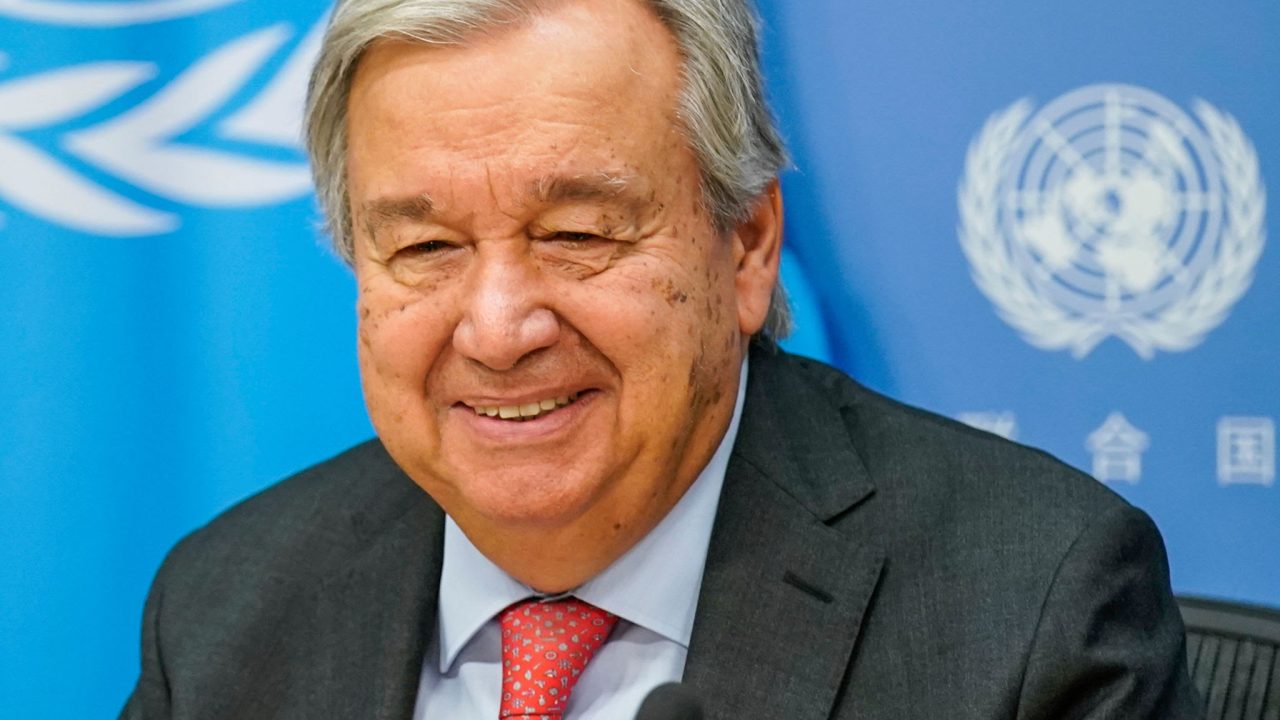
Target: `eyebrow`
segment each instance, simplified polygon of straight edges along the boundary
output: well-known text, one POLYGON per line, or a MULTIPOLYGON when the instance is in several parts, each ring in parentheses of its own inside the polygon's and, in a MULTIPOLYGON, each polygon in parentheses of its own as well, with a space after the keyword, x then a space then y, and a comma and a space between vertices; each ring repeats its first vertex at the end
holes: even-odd
MULTIPOLYGON (((584 175, 547 175, 532 181, 529 187, 529 195, 542 205, 553 205, 573 202, 594 201, 614 204, 634 213, 642 211, 652 203, 652 193, 644 192, 648 185, 636 176, 627 176, 606 172, 584 175)), ((399 198, 380 198, 364 203, 363 213, 366 232, 373 238, 381 227, 398 221, 421 222, 431 218, 437 213, 437 205, 427 193, 399 198)))
POLYGON ((626 176, 605 172, 587 175, 565 176, 559 175, 545 176, 533 182, 530 189, 530 194, 537 198, 542 204, 551 205, 575 201, 598 201, 620 203, 629 207, 641 207, 648 203, 643 193, 643 184, 636 176, 626 176))
POLYGON ((425 193, 417 196, 398 198, 381 198, 368 202, 364 206, 364 222, 366 231, 370 237, 376 236, 376 230, 387 224, 398 220, 419 221, 429 218, 435 213, 435 202, 425 193))

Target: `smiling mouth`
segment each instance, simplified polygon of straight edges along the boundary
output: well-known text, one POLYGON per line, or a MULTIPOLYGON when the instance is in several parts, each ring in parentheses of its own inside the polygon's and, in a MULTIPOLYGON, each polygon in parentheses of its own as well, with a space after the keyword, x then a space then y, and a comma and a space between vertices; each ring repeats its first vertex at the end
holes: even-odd
POLYGON ((478 415, 514 422, 522 422, 534 419, 554 412, 575 402, 581 393, 573 393, 568 395, 545 399, 520 405, 498 406, 468 406, 478 415))

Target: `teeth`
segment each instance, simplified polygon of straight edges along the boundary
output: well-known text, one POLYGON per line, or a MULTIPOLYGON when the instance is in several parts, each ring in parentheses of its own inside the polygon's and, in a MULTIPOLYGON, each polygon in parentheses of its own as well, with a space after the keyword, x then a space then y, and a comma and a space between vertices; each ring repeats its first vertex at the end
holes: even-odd
POLYGON ((569 395, 546 399, 517 406, 478 406, 473 408, 477 415, 482 415, 490 417, 498 417, 505 420, 527 420, 568 405, 577 399, 577 393, 569 395))

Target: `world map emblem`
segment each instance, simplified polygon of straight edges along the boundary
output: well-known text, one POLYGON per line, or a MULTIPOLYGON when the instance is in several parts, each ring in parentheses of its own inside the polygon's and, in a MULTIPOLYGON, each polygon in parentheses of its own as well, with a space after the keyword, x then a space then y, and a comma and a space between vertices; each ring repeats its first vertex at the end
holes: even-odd
POLYGON ((1153 91, 1132 85, 1102 84, 1074 89, 1036 110, 1031 100, 1023 98, 990 117, 969 148, 958 194, 960 243, 979 289, 991 300, 1000 316, 1034 346, 1083 358, 1109 337, 1119 338, 1143 358, 1192 349, 1223 321, 1250 286, 1265 243, 1265 191, 1255 150, 1235 119, 1202 99, 1192 102, 1192 115, 1153 91))

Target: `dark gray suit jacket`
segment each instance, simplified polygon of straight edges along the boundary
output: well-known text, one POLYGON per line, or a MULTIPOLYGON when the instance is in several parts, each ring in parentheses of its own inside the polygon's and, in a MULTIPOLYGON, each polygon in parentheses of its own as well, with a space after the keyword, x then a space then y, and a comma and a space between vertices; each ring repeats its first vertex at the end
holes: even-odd
MULTIPOLYGON (((744 412, 713 533, 685 674, 715 719, 1195 718, 1200 716, 1185 666, 1183 628, 1170 591, 1164 547, 1151 520, 1095 481, 1040 453, 882 398, 820 363, 755 349, 744 412)), ((234 508, 177 545, 159 572, 145 608, 141 678, 122 715, 126 718, 410 718, 425 646, 434 627, 442 542, 443 513, 373 441, 297 475, 234 508)))

